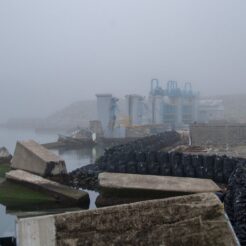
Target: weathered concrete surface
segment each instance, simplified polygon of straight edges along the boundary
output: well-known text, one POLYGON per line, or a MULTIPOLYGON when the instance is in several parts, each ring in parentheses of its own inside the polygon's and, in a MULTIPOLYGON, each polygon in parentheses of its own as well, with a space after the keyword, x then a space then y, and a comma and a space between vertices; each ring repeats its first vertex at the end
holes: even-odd
POLYGON ((221 189, 211 180, 207 179, 202 179, 182 177, 159 176, 151 175, 125 174, 119 173, 99 173, 99 187, 103 194, 117 194, 117 196, 127 196, 131 195, 135 197, 139 195, 143 197, 154 194, 159 195, 172 194, 173 196, 182 194, 186 194, 208 192, 216 192, 221 189))
POLYGON ((33 188, 35 188, 43 191, 51 195, 55 196, 58 201, 69 204, 74 204, 79 205, 84 207, 88 207, 89 203, 89 196, 87 192, 82 191, 73 189, 69 187, 55 182, 27 172, 22 170, 14 170, 7 173, 6 172, 6 176, 7 180, 9 180, 27 185, 33 188))
POLYGON ((224 214, 223 206, 216 196, 210 192, 200 194, 157 200, 141 202, 93 210, 61 214, 49 216, 20 219, 17 226, 20 246, 29 246, 44 245, 48 246, 73 245, 97 245, 101 246, 116 245, 163 245, 167 246, 180 245, 189 246, 194 245, 224 245, 239 245, 229 223, 224 214))
POLYGON ((42 146, 33 140, 28 140, 30 141, 17 142, 13 159, 12 158, 12 163, 11 167, 15 169, 19 169, 27 171, 43 176, 49 176, 62 174, 67 173, 65 162, 61 158, 42 146))
POLYGON ((12 157, 12 156, 9 152, 5 147, 1 147, 0 150, 0 164, 3 163, 9 163, 11 161, 12 157))
POLYGON ((56 245, 56 237, 55 218, 52 216, 47 216, 45 217, 38 217, 36 220, 35 217, 28 219, 22 220, 18 222, 17 235, 17 245, 22 246, 43 246, 56 245))
POLYGON ((232 146, 245 145, 246 143, 246 124, 211 124, 213 123, 207 124, 199 124, 195 123, 197 124, 192 124, 190 127, 190 133, 192 144, 193 145, 202 145, 202 146, 206 145, 225 146, 227 145, 232 146))

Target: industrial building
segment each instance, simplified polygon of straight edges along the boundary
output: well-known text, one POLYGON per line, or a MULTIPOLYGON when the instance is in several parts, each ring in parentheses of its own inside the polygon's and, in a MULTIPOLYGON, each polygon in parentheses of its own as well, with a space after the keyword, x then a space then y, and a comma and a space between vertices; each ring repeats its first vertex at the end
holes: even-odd
POLYGON ((224 105, 222 100, 216 99, 203 99, 199 101, 199 109, 198 116, 199 122, 204 123, 208 123, 212 121, 223 121, 225 117, 224 112, 224 105))
POLYGON ((98 121, 100 121, 104 137, 111 138, 119 138, 128 136, 130 131, 132 136, 134 131, 139 133, 143 129, 152 129, 149 131, 144 131, 149 134, 167 129, 175 129, 188 128, 189 125, 195 122, 208 122, 214 120, 222 120, 224 116, 224 109, 222 100, 219 102, 215 100, 201 100, 198 92, 194 92, 190 83, 185 83, 183 88, 178 87, 178 83, 175 81, 168 81, 164 88, 157 79, 152 79, 150 91, 148 97, 144 97, 140 95, 134 94, 127 95, 125 98, 125 108, 124 112, 119 112, 118 105, 118 99, 109 94, 98 94, 97 99, 98 121), (122 121, 122 116, 126 120, 122 121))
POLYGON ((149 102, 151 114, 151 124, 165 124, 173 128, 178 128, 188 125, 197 120, 198 114, 197 115, 199 94, 194 92, 193 91, 190 83, 185 83, 184 89, 180 89, 176 81, 168 81, 166 87, 166 88, 161 87, 157 79, 153 79, 151 82, 151 89, 149 97, 149 102))

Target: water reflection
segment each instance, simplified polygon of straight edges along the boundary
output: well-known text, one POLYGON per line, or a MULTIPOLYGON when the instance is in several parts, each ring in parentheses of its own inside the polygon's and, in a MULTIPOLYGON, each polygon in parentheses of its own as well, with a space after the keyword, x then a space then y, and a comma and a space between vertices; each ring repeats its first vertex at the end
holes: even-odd
POLYGON ((53 150, 53 152, 59 155, 65 160, 67 169, 68 172, 86 165, 89 164, 95 163, 96 159, 100 157, 104 152, 104 148, 97 146, 98 147, 88 148, 84 148, 72 150, 66 149, 53 150))
MULTIPOLYGON (((68 172, 86 165, 88 164, 95 163, 95 160, 101 156, 104 152, 104 148, 98 146, 93 148, 83 148, 72 150, 60 149, 62 150, 54 150, 52 151, 59 155, 65 160, 68 172)), ((16 141, 21 140, 33 139, 41 143, 53 142, 57 138, 56 134, 51 134, 37 133, 31 130, 22 130, 4 129, 0 128, 0 136, 1 134, 0 142, 0 146, 6 146, 13 154, 16 141)), ((6 214, 6 207, 0 204, 0 237, 11 236, 15 236, 15 224, 16 216, 12 215, 6 214)), ((58 212, 59 213, 71 210, 71 209, 58 209, 55 211, 35 211, 31 209, 27 212, 23 213, 23 211, 11 211, 19 216, 24 216, 25 213, 26 216, 46 214, 58 212)), ((93 191, 88 191, 90 198, 90 209, 96 208, 95 203, 98 193, 93 191)))
POLYGON ((7 214, 6 213, 6 207, 0 204, 0 237, 11 237, 15 236, 15 226, 16 216, 11 215, 7 214))
MULTIPOLYGON (((91 148, 84 148, 72 150, 61 149, 57 150, 53 150, 55 153, 59 155, 65 160, 67 169, 68 172, 86 165, 89 164, 95 163, 96 159, 100 157, 104 152, 104 148, 99 146, 91 148)), ((90 200, 90 204, 89 209, 93 209, 96 208, 95 202, 98 195, 98 193, 94 191, 84 190, 89 193, 90 200)))

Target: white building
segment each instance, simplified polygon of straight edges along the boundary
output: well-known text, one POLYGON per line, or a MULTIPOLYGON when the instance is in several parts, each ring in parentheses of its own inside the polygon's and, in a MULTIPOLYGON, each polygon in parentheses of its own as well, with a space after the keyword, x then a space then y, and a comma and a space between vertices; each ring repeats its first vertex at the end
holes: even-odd
POLYGON ((202 123, 207 123, 213 121, 220 121, 225 119, 224 110, 224 105, 222 100, 218 99, 201 99, 199 102, 198 121, 202 123))

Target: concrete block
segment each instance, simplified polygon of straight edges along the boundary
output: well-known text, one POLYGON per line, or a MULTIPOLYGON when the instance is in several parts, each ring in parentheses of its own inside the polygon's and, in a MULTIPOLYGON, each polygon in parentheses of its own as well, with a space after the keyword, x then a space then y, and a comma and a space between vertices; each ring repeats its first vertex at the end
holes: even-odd
POLYGON ((14 170, 7 173, 6 172, 6 176, 7 180, 13 181, 30 187, 36 189, 43 191, 55 197, 60 202, 62 202, 70 205, 76 205, 87 208, 89 205, 89 197, 88 193, 80 190, 76 190, 67 186, 63 185, 60 184, 55 182, 27 172, 22 170, 14 170))
POLYGON ((181 245, 185 246, 196 245, 217 245, 224 246, 228 245, 233 246, 239 244, 231 227, 229 222, 224 213, 223 205, 215 195, 211 193, 198 194, 165 199, 140 202, 124 205, 92 210, 66 213, 62 214, 22 219, 17 220, 18 240, 20 246, 29 246, 44 245, 48 246, 63 245, 97 245, 101 246, 116 245, 181 245))
POLYGON ((65 162, 58 156, 33 140, 28 140, 30 141, 17 142, 13 158, 11 162, 11 167, 15 169, 19 169, 34 173, 44 177, 49 176, 62 174, 67 173, 65 162))
POLYGON ((158 176, 152 175, 125 174, 120 173, 99 173, 99 185, 101 193, 106 196, 127 197, 134 197, 134 198, 138 197, 146 199, 147 198, 174 196, 187 194, 209 192, 216 192, 221 189, 211 180, 207 179, 202 179, 183 177, 158 176))

